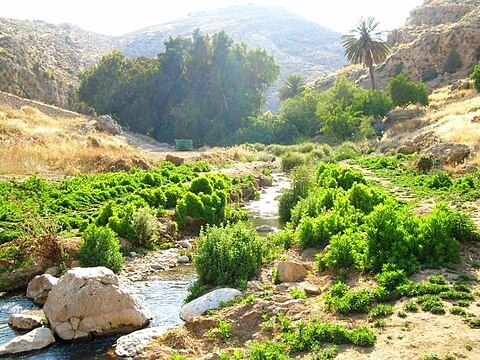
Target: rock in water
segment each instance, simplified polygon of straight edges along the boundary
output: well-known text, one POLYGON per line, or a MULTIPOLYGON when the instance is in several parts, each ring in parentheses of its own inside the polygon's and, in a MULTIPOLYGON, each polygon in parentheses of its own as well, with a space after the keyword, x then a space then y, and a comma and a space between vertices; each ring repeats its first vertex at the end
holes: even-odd
POLYGON ((49 293, 53 287, 58 281, 58 278, 48 274, 44 274, 42 275, 38 275, 33 278, 28 285, 26 295, 28 298, 33 299, 34 303, 38 305, 44 305, 49 293))
POLYGON ((127 290, 119 287, 118 277, 110 270, 104 267, 97 267, 93 268, 75 268, 70 270, 60 278, 57 284, 51 291, 44 306, 45 315, 56 334, 64 340, 88 338, 94 335, 100 336, 115 333, 123 333, 142 328, 149 323, 151 316, 138 298, 127 290))
POLYGON ((171 328, 163 325, 162 327, 154 327, 135 331, 127 335, 122 336, 116 341, 115 350, 116 355, 123 357, 133 357, 141 352, 148 344, 151 340, 160 337, 171 328))
POLYGON ((283 261, 278 263, 277 268, 278 281, 283 282, 292 282, 297 281, 305 277, 307 273, 307 271, 304 266, 298 263, 291 261, 283 261))
POLYGON ((45 317, 43 316, 43 312, 40 310, 38 311, 42 314, 30 313, 12 314, 9 318, 8 322, 10 326, 11 326, 15 329, 24 330, 31 330, 38 327, 42 326, 46 321, 45 317))
POLYGON ((184 305, 180 311, 180 318, 186 321, 190 321, 196 317, 201 315, 207 311, 210 310, 219 308, 223 302, 227 302, 231 300, 235 297, 241 295, 241 292, 235 289, 229 288, 220 288, 212 291, 184 305))
POLYGON ((31 331, 24 335, 16 337, 7 343, 0 345, 0 355, 13 354, 32 351, 42 349, 55 342, 55 339, 53 333, 50 329, 46 328, 38 328, 31 331))

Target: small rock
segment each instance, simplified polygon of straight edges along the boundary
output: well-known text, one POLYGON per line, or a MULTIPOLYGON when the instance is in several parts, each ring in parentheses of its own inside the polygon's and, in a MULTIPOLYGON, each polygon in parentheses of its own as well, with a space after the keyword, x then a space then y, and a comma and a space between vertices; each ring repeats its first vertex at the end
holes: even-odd
POLYGON ((184 255, 185 256, 180 256, 179 260, 177 261, 182 264, 186 264, 190 262, 190 260, 188 256, 184 255))
POLYGON ((48 328, 38 328, 33 330, 22 336, 18 336, 6 343, 0 346, 0 355, 13 354, 32 351, 42 349, 55 342, 55 338, 52 331, 48 328))
POLYGON ((178 244, 183 248, 188 249, 192 248, 192 244, 189 241, 185 240, 181 240, 183 241, 179 241, 178 244))
POLYGON ((32 279, 28 285, 26 295, 28 298, 33 299, 34 303, 42 306, 46 302, 48 295, 51 290, 58 282, 58 278, 48 274, 45 274, 36 276, 32 279))
POLYGON ((25 313, 19 314, 13 314, 10 316, 8 321, 9 325, 15 329, 22 330, 31 330, 38 327, 41 327, 46 321, 45 317, 40 315, 25 313))
POLYGON ((44 274, 49 275, 56 277, 59 277, 61 274, 61 272, 59 268, 57 267, 51 267, 47 269, 44 274))
POLYGON ((137 255, 137 253, 132 251, 132 252, 129 253, 130 257, 136 257, 137 255))
POLYGON ((184 159, 170 154, 167 154, 165 160, 170 162, 176 165, 182 165, 184 163, 184 159))
POLYGON ((276 232, 277 230, 276 228, 268 225, 263 225, 256 227, 256 231, 259 232, 276 232))
POLYGON ((116 341, 115 350, 116 355, 123 357, 133 357, 140 353, 150 342, 151 340, 159 337, 166 333, 170 328, 166 326, 162 326, 160 327, 153 327, 135 331, 127 335, 122 336, 116 341))
POLYGON ((199 359, 202 360, 217 360, 221 359, 220 355, 217 353, 211 353, 206 355, 199 359))
POLYGON ((294 282, 299 280, 305 277, 307 273, 307 271, 303 265, 292 261, 283 261, 278 263, 277 268, 277 274, 279 282, 294 282))
POLYGON ((212 291, 184 305, 183 306, 180 311, 180 318, 186 321, 192 320, 196 317, 201 315, 209 310, 216 309, 220 307, 222 303, 231 301, 235 297, 241 295, 241 292, 235 289, 229 288, 220 288, 212 291))
POLYGON ((320 288, 317 286, 306 282, 302 284, 302 286, 304 290, 307 295, 318 295, 322 293, 320 288))

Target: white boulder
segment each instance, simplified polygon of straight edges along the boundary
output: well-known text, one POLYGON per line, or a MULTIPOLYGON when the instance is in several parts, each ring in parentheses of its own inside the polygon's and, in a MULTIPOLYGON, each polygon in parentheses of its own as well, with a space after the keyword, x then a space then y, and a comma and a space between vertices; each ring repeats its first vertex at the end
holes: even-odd
POLYGON ((44 274, 42 275, 38 275, 33 278, 28 285, 26 294, 28 298, 33 299, 34 303, 38 305, 43 305, 47 298, 49 293, 53 287, 58 281, 59 279, 49 274, 44 274))
POLYGON ((214 309, 218 309, 224 302, 228 302, 237 296, 241 295, 241 292, 235 289, 231 288, 220 288, 212 291, 186 304, 181 308, 180 313, 180 318, 186 321, 189 321, 201 315, 207 311, 214 309))
POLYGON ((0 346, 0 355, 14 354, 32 351, 42 349, 55 342, 55 338, 53 333, 51 329, 45 328, 37 328, 21 336, 18 336, 6 343, 0 346))
POLYGON ((100 336, 115 333, 123 333, 142 328, 150 322, 151 315, 136 296, 120 286, 118 277, 110 270, 104 267, 96 267, 94 268, 75 268, 70 270, 61 277, 56 285, 51 291, 44 306, 44 313, 50 325, 57 335, 64 340, 68 340, 88 338, 94 335, 100 336))
POLYGON ((135 331, 127 335, 122 336, 116 341, 115 350, 116 355, 123 357, 133 357, 140 353, 149 343, 151 340, 159 337, 166 333, 172 327, 163 326, 159 327, 153 327, 135 331))

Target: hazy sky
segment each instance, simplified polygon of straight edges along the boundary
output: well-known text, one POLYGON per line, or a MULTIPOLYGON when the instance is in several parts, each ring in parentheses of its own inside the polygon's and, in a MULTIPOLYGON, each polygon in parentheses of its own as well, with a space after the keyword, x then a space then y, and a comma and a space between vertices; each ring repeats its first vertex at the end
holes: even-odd
POLYGON ((343 33, 352 28, 360 16, 375 16, 380 22, 380 28, 385 31, 401 26, 412 9, 417 6, 422 4, 423 0, 311 0, 307 1, 301 0, 170 0, 166 1, 152 0, 132 0, 128 1, 118 0, 79 0, 75 1, 63 0, 9 0, 0 2, 0 17, 7 17, 19 19, 33 19, 42 20, 53 23, 72 23, 78 25, 87 30, 110 35, 118 35, 142 28, 147 26, 154 25, 185 17, 188 13, 240 4, 257 4, 262 5, 281 6, 297 14, 324 26, 343 33))

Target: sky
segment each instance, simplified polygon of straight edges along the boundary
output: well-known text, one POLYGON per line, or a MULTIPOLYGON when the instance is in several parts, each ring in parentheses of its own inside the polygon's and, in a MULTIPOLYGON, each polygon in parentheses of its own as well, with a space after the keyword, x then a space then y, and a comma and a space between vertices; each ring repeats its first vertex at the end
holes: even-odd
POLYGON ((2 2, 0 6, 0 17, 6 17, 18 19, 41 20, 55 24, 66 23, 71 23, 79 26, 86 30, 108 35, 120 35, 149 26, 163 23, 187 16, 189 13, 241 4, 253 4, 275 6, 279 6, 328 28, 343 33, 353 28, 360 17, 374 16, 380 23, 380 30, 391 30, 402 25, 412 9, 422 4, 422 0, 304 0, 170 0, 166 1, 156 0, 136 0, 132 1, 114 0, 11 0, 2 2))

